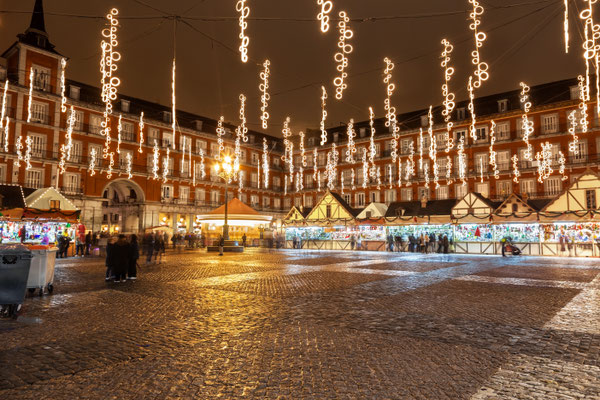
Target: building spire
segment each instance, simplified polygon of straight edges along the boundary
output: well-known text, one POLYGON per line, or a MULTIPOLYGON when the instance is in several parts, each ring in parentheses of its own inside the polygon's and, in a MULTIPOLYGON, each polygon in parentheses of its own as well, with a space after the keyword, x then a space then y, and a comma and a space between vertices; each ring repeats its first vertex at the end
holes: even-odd
POLYGON ((43 6, 43 0, 36 0, 33 11, 29 28, 28 27, 27 32, 32 31, 42 34, 47 35, 45 28, 45 24, 43 6))

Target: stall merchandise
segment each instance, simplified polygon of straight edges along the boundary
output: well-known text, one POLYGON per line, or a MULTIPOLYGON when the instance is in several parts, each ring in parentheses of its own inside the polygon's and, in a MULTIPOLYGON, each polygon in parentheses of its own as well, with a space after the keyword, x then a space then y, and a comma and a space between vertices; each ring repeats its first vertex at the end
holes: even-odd
POLYGON ((455 235, 456 241, 461 242, 490 242, 494 241, 494 230, 493 225, 485 224, 458 224, 455 228, 455 235))
POLYGON ((19 233, 20 229, 25 226, 27 234, 26 242, 31 243, 39 243, 43 241, 45 236, 47 236, 48 243, 55 243, 58 235, 62 234, 66 231, 73 241, 75 241, 76 227, 67 222, 15 221, 0 221, 0 237, 2 243, 15 243, 20 242, 19 233))
POLYGON ((561 236, 567 238, 567 241, 573 243, 585 243, 600 242, 600 223, 555 223, 551 224, 546 224, 542 225, 544 242, 552 242, 556 243, 560 242, 561 236))
POLYGON ((510 237, 513 242, 520 243, 539 243, 540 239, 540 225, 536 223, 527 224, 517 223, 510 223, 506 224, 501 224, 493 225, 494 233, 494 241, 501 241, 502 239, 510 237))

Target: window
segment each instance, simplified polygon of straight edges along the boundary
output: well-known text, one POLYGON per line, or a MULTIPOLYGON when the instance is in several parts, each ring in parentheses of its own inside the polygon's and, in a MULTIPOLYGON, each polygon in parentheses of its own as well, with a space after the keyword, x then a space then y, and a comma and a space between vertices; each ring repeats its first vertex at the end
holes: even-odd
POLYGON ((284 207, 286 210, 290 208, 291 206, 291 198, 287 197, 284 200, 284 207))
POLYGON ((324 152, 320 152, 319 154, 318 152, 317 163, 318 161, 318 166, 324 166, 326 162, 326 155, 324 152))
POLYGON ((496 127, 496 139, 499 141, 505 140, 509 140, 510 138, 510 123, 508 122, 504 122, 502 123, 498 123, 496 127))
POLYGON ((580 97, 580 93, 579 86, 571 86, 570 89, 570 96, 571 100, 578 100, 580 97))
POLYGON ((584 140, 580 140, 577 144, 578 153, 571 153, 571 156, 570 156, 572 163, 582 163, 587 161, 587 142, 584 140))
POLYGON ((359 137, 363 138, 364 137, 366 136, 367 129, 365 127, 361 127, 360 129, 359 127, 359 137))
POLYGON ((80 175, 78 174, 70 173, 66 173, 64 174, 63 183, 63 191, 68 194, 74 194, 79 192, 80 190, 80 175))
POLYGON ((497 195, 500 196, 504 197, 510 195, 512 192, 512 181, 508 180, 504 180, 506 181, 498 181, 497 184, 497 195))
POLYGON ((314 185, 313 175, 309 174, 305 176, 305 181, 306 189, 312 189, 314 185))
POLYGON ((60 209, 60 200, 49 200, 49 203, 50 209, 60 209))
POLYGON ((419 201, 423 199, 423 198, 428 199, 430 198, 429 188, 425 187, 419 187, 418 190, 418 199, 419 201))
POLYGON ((76 86, 72 85, 70 85, 69 90, 69 97, 75 100, 79 100, 80 98, 80 88, 76 86))
POLYGON ((412 140, 410 139, 402 139, 400 143, 401 147, 400 148, 401 154, 406 155, 404 154, 409 154, 410 150, 410 145, 412 142, 412 140))
POLYGON ((336 143, 339 141, 339 133, 337 132, 336 131, 333 135, 333 142, 336 143))
POLYGON ((458 107, 456 111, 457 113, 457 120, 461 121, 465 119, 466 119, 466 109, 463 107, 459 108, 458 107))
POLYGON ((132 163, 133 165, 133 155, 131 151, 123 150, 119 153, 119 168, 123 170, 126 170, 128 165, 127 157, 128 153, 131 157, 132 163))
POLYGON ((475 155, 475 169, 478 174, 487 172, 488 170, 488 153, 478 153, 476 154, 475 155))
POLYGON ((252 152, 251 155, 251 159, 252 165, 256 165, 259 164, 259 154, 255 152, 252 152))
POLYGON ((558 131, 558 115, 556 114, 549 114, 545 115, 542 115, 541 120, 541 125, 542 133, 546 134, 557 133, 558 131))
POLYGON ((172 117, 171 112, 167 111, 162 111, 163 122, 170 123, 172 122, 172 117))
POLYGON ((276 209, 280 209, 281 207, 281 199, 277 197, 276 196, 273 200, 273 207, 276 209))
POLYGON ((197 204, 204 204, 206 200, 206 192, 204 189, 196 188, 195 191, 195 199, 197 204))
POLYGON ((304 206, 308 208, 312 208, 313 206, 313 196, 307 195, 305 195, 304 198, 304 206))
POLYGON ((466 137, 467 131, 465 130, 456 130, 458 131, 454 131, 455 144, 456 143, 457 145, 462 137, 466 146, 467 142, 466 137))
POLYGON ((213 157, 217 157, 219 154, 219 147, 218 143, 211 143, 210 146, 210 155, 213 157))
POLYGON ((264 195, 262 199, 263 201, 263 208, 269 208, 270 204, 270 198, 265 196, 264 195))
POLYGON ((83 127, 83 123, 84 115, 83 111, 75 110, 74 112, 75 122, 73 126, 73 130, 78 131, 82 131, 83 127))
POLYGON ((32 68, 34 77, 33 82, 34 89, 44 91, 51 91, 51 69, 34 64, 30 67, 32 68))
POLYGON ((364 207, 365 205, 365 193, 361 192, 355 194, 355 206, 358 207, 364 207))
POLYGON ((69 161, 70 161, 74 163, 79 163, 81 162, 82 150, 82 142, 78 141, 72 141, 71 157, 69 161))
POLYGON ((180 169, 181 177, 189 177, 190 175, 190 163, 188 159, 186 159, 182 158, 180 161, 180 169))
POLYGON ((49 119, 49 107, 48 103, 44 103, 33 101, 31 111, 31 121, 39 123, 47 124, 49 119))
POLYGON ((44 187, 43 172, 45 172, 41 169, 31 169, 26 172, 25 183, 25 187, 30 188, 34 188, 36 189, 44 187))
POLYGON ((121 136, 123 140, 131 141, 135 141, 136 140, 134 131, 134 127, 133 123, 127 122, 122 122, 122 127, 121 136))
POLYGON ((396 201, 396 197, 397 193, 395 189, 389 189, 385 191, 385 203, 389 205, 391 203, 396 201))
POLYGON ((402 201, 412 201, 413 197, 413 190, 410 188, 402 188, 401 191, 401 197, 402 201))
POLYGON ((482 182, 484 183, 478 182, 475 185, 475 192, 476 192, 482 195, 483 197, 488 198, 489 196, 489 183, 487 182, 482 182))
POLYGON ((520 194, 523 195, 525 194, 530 195, 535 195, 537 191, 536 188, 536 181, 532 179, 525 179, 520 181, 520 194))
POLYGON ((466 196, 466 195, 468 191, 468 185, 466 184, 464 185, 461 183, 455 185, 455 191, 456 197, 457 199, 461 199, 466 196))
POLYGON ((346 192, 343 196, 344 201, 349 205, 351 205, 351 194, 347 193, 346 192))
POLYGON ((212 190, 210 193, 210 200, 213 205, 216 205, 220 203, 220 191, 216 190, 212 190))
MULTIPOLYGON (((194 167, 195 169, 194 173, 195 175, 195 179, 197 180, 201 180, 205 178, 202 175, 202 166, 200 163, 196 163, 194 167)), ((206 173, 206 165, 205 167, 205 175, 206 173)))
POLYGON ((507 99, 503 99, 498 101, 498 113, 503 113, 508 111, 508 101, 507 99))
MULTIPOLYGON (((6 180, 6 173, 7 167, 6 169, 6 164, 0 164, 0 182, 4 183, 8 182, 6 180)), ((1 205, 1 200, 0 202, 0 207, 1 205)))
POLYGON ((173 197, 173 186, 171 185, 164 185, 164 183, 161 187, 161 198, 164 199, 172 199, 173 197))
POLYGON ((252 172, 250 176, 251 178, 251 186, 255 188, 258 187, 258 174, 256 172, 252 172))
POLYGON ((437 200, 441 200, 448 199, 449 195, 449 187, 446 185, 440 185, 436 190, 436 198, 437 200))
POLYGON ((255 194, 252 194, 250 197, 250 202, 252 207, 256 207, 259 206, 259 196, 255 194))
POLYGON ((100 115, 92 114, 90 116, 89 130, 91 134, 100 134, 102 128, 101 126, 102 122, 102 118, 100 115))
POLYGON ((189 199, 190 189, 189 187, 185 186, 180 186, 179 189, 179 201, 182 203, 187 203, 189 199))
POLYGON ((273 179, 273 185, 274 189, 280 189, 281 182, 280 177, 276 176, 274 176, 273 179))
POLYGON ((545 188, 546 194, 550 196, 554 196, 558 195, 562 191, 562 187, 561 178, 559 177, 549 177, 545 182, 545 188))
MULTIPOLYGON (((92 154, 92 149, 95 149, 95 164, 96 168, 100 168, 102 165, 102 147, 101 145, 89 144, 88 147, 88 165, 92 154)), ((153 156, 149 156, 149 160, 151 161, 153 156)))
POLYGON ((278 157, 274 157, 273 161, 273 165, 276 166, 280 166, 281 162, 281 159, 277 156, 278 157))
POLYGON ((448 133, 446 132, 442 132, 444 133, 439 133, 435 135, 436 145, 438 150, 444 150, 446 147, 447 141, 447 137, 448 133))
POLYGON ((422 115, 421 117, 420 115, 421 125, 423 127, 424 127, 428 126, 429 122, 428 117, 428 115, 422 115))
POLYGON ((130 111, 130 101, 122 99, 120 100, 121 106, 121 111, 125 113, 129 113, 130 111))
POLYGON ((179 147, 180 151, 185 152, 187 153, 190 149, 192 144, 191 140, 188 136, 180 135, 179 136, 179 141, 180 139, 179 147))
POLYGON ((333 207, 329 204, 327 205, 326 206, 326 218, 331 218, 332 212, 331 214, 332 208, 333 207))
POLYGON ((159 130, 156 128, 149 128, 147 132, 148 132, 148 144, 152 146, 154 146, 154 141, 159 141, 159 135, 160 137, 159 130))
MULTIPOLYGON (((525 157, 526 148, 523 148, 519 149, 519 157, 518 155, 519 160, 520 168, 523 169, 531 168, 533 164, 532 165, 532 161, 528 161, 525 157)), ((534 155, 532 153, 532 160, 534 155)))
POLYGON ((240 160, 243 162, 247 161, 246 160, 246 151, 244 150, 240 150, 240 160))
MULTIPOLYGON (((44 157, 46 148, 46 135, 38 134, 30 134, 31 140, 32 138, 31 155, 33 157, 44 157)), ((25 141, 23 141, 23 145, 25 146, 25 141)))
POLYGON ((172 144, 173 137, 171 132, 163 131, 162 136, 163 134, 162 143, 162 147, 170 147, 172 144))
POLYGON ((371 192, 370 193, 370 201, 378 203, 380 200, 380 192, 378 191, 373 191, 371 192))
MULTIPOLYGON (((520 118, 516 120, 517 128, 517 135, 519 138, 523 137, 524 130, 523 129, 523 118, 520 118)), ((531 126, 534 130, 534 135, 535 133, 535 126, 534 122, 532 118, 528 118, 528 120, 531 126)))
POLYGON ((486 126, 478 126, 480 127, 476 127, 475 132, 477 141, 486 141, 488 138, 488 127, 486 126))
MULTIPOLYGON (((196 152, 197 154, 201 154, 202 153, 206 155, 208 146, 207 141, 198 139, 196 139, 196 152)), ((217 146, 217 152, 218 150, 218 144, 217 146)), ((211 150, 212 148, 212 143, 211 145, 211 150)))
POLYGON ((591 190, 586 190, 585 195, 586 193, 586 208, 589 210, 594 210, 597 208, 596 195, 596 189, 589 189, 591 190))
POLYGON ((498 151, 496 159, 497 167, 499 171, 506 171, 510 169, 511 165, 510 155, 510 151, 498 151))

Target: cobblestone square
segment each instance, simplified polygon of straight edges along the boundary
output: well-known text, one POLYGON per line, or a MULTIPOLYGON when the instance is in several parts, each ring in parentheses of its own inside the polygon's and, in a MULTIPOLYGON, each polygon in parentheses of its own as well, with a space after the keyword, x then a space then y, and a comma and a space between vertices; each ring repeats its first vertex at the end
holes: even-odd
POLYGON ((163 264, 141 266, 137 282, 104 282, 104 261, 96 258, 58 260, 54 295, 28 297, 19 320, 0 320, 0 399, 171 399, 175 398, 350 399, 600 399, 600 267, 593 258, 566 262, 558 258, 509 258, 482 256, 293 250, 248 250, 244 253, 220 257, 200 251, 169 252, 163 264))

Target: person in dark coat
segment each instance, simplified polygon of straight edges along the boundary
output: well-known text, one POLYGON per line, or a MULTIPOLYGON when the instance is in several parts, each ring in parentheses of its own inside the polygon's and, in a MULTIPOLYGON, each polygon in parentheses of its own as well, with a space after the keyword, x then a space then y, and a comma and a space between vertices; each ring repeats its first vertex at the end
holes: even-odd
POLYGON ((130 257, 130 249, 131 247, 124 234, 120 234, 117 241, 113 246, 112 250, 112 254, 110 258, 111 264, 110 266, 115 278, 114 279, 115 282, 125 282, 127 270, 129 265, 130 257))
POLYGON ((135 235, 131 235, 130 240, 129 246, 130 246, 128 271, 127 274, 128 275, 127 279, 132 280, 137 280, 137 262, 140 256, 139 252, 139 248, 137 236, 135 235))
POLYGON ((89 257, 90 253, 92 242, 92 236, 91 231, 87 231, 89 232, 85 235, 85 255, 89 257))
POLYGON ((443 250, 444 254, 448 254, 449 250, 449 240, 447 235, 444 235, 443 240, 443 250))
POLYGON ((27 235, 27 231, 25 225, 23 225, 20 229, 18 233, 19 239, 20 237, 20 242, 23 243, 26 241, 27 235))
POLYGON ((106 272, 105 281, 109 281, 111 278, 114 279, 114 275, 112 274, 113 256, 114 258, 113 250, 114 244, 113 240, 109 240, 106 247, 106 263, 105 261, 106 268, 106 272))
POLYGON ((156 237, 153 233, 149 233, 147 234, 146 234, 143 240, 143 244, 144 250, 146 254, 146 264, 150 264, 152 261, 152 257, 155 250, 154 248, 155 244, 156 237))

